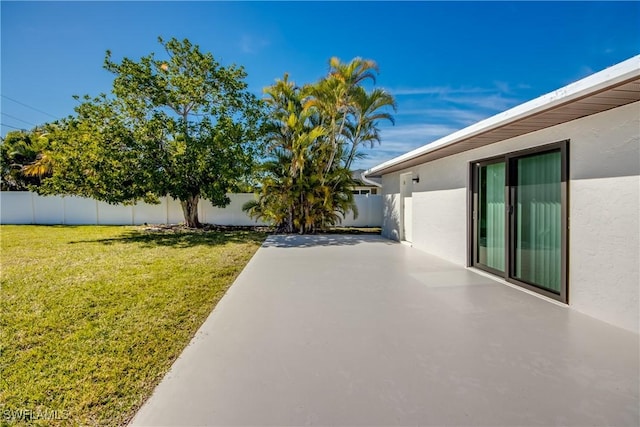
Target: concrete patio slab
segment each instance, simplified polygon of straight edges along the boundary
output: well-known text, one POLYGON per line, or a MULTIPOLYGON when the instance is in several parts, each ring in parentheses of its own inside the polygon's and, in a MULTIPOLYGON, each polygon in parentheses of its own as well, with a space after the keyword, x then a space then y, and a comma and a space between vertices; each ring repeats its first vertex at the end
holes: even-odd
POLYGON ((639 426, 639 343, 638 336, 413 249, 375 236, 328 235, 324 236, 271 236, 252 259, 134 419, 132 425, 468 425, 503 426, 564 425, 583 426, 594 425, 639 426))

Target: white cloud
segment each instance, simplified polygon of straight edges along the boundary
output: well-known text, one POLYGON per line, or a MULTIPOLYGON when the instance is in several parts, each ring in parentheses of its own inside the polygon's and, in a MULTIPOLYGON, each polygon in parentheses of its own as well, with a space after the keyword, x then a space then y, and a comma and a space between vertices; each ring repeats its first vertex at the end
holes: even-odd
POLYGON ((468 125, 517 105, 523 101, 515 92, 526 89, 526 85, 519 84, 514 86, 507 82, 495 81, 492 87, 461 87, 453 88, 449 86, 442 86, 411 88, 387 89, 391 93, 399 98, 398 102, 399 106, 398 115, 429 115, 459 124, 468 125), (409 107, 404 111, 405 106, 409 107))
POLYGON ((443 101, 455 104, 481 108, 496 112, 500 112, 517 105, 522 102, 520 99, 509 97, 505 97, 499 94, 491 94, 493 95, 475 96, 452 97, 450 96, 442 98, 443 101))
POLYGON ((450 125, 438 124, 412 124, 403 126, 387 127, 381 129, 381 135, 383 144, 387 141, 395 141, 399 139, 417 141, 424 141, 434 137, 440 137, 458 130, 458 128, 450 125))
POLYGON ((386 88, 387 91, 396 96, 405 96, 428 95, 441 95, 458 94, 487 93, 496 90, 476 87, 465 87, 453 88, 449 86, 434 86, 432 87, 406 88, 386 88))
POLYGON ((361 152, 367 154, 366 158, 359 161, 354 164, 354 168, 369 168, 385 161, 432 142, 459 129, 459 128, 448 125, 426 124, 413 124, 404 126, 386 127, 381 130, 381 145, 376 145, 372 148, 361 148, 361 152))
POLYGON ((496 88, 499 92, 504 94, 508 94, 512 93, 512 90, 510 84, 506 82, 498 81, 494 81, 494 84, 496 88))
POLYGON ((270 44, 269 40, 256 38, 250 35, 246 34, 240 39, 239 46, 242 52, 250 54, 256 53, 262 49, 270 44))
POLYGON ((489 117, 489 114, 480 111, 461 109, 453 107, 451 108, 432 108, 399 110, 396 116, 423 116, 425 120, 433 121, 436 120, 444 120, 467 126, 489 117))

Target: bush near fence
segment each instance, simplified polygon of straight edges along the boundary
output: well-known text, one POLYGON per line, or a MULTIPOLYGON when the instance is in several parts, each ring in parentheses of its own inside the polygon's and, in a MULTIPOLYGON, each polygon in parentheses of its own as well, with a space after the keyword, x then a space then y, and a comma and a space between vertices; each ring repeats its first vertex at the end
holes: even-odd
MULTIPOLYGON (((87 198, 54 196, 41 196, 31 192, 0 192, 0 224, 31 224, 98 225, 178 224, 184 221, 180 202, 170 197, 162 198, 159 205, 140 203, 131 206, 121 205, 113 205, 87 198)), ((251 219, 242 209, 243 204, 255 197, 250 193, 230 194, 231 203, 225 208, 214 208, 209 201, 201 200, 199 204, 199 218, 202 223, 231 226, 244 226, 265 225, 265 223, 251 219)), ((360 213, 356 220, 351 213, 342 222, 342 226, 367 227, 378 227, 382 225, 382 195, 354 195, 360 213)))

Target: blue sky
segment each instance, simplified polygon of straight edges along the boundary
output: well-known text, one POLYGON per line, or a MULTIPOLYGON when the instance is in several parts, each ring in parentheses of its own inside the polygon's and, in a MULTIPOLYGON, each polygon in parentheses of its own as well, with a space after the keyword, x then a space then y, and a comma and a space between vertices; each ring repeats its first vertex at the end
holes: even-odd
POLYGON ((225 65, 233 63, 245 66, 250 90, 262 97, 262 89, 287 72, 299 84, 315 81, 326 73, 331 55, 346 61, 357 56, 375 60, 381 69, 376 84, 389 90, 397 99, 396 126, 382 125, 382 145, 366 150, 369 157, 356 166, 367 168, 521 103, 544 94, 640 53, 640 2, 221 2, 1 2, 1 119, 3 136, 14 127, 25 128, 71 114, 76 103, 71 96, 110 91, 112 76, 102 68, 105 50, 110 49, 115 60, 126 56, 137 59, 151 52, 162 53, 156 37, 188 38, 225 65))

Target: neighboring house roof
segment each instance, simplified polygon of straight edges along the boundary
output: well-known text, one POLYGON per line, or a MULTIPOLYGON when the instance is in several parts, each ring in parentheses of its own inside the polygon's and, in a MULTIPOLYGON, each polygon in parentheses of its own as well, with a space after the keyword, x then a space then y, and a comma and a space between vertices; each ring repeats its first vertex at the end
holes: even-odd
POLYGON ((382 187, 381 182, 381 178, 368 178, 364 176, 365 170, 363 169, 359 169, 351 171, 352 178, 355 182, 361 186, 367 186, 380 188, 382 187))
POLYGON ((525 134, 638 101, 640 100, 640 54, 604 70, 557 90, 522 104, 439 139, 433 142, 376 166, 365 172, 369 179, 389 173, 507 139, 525 134))

